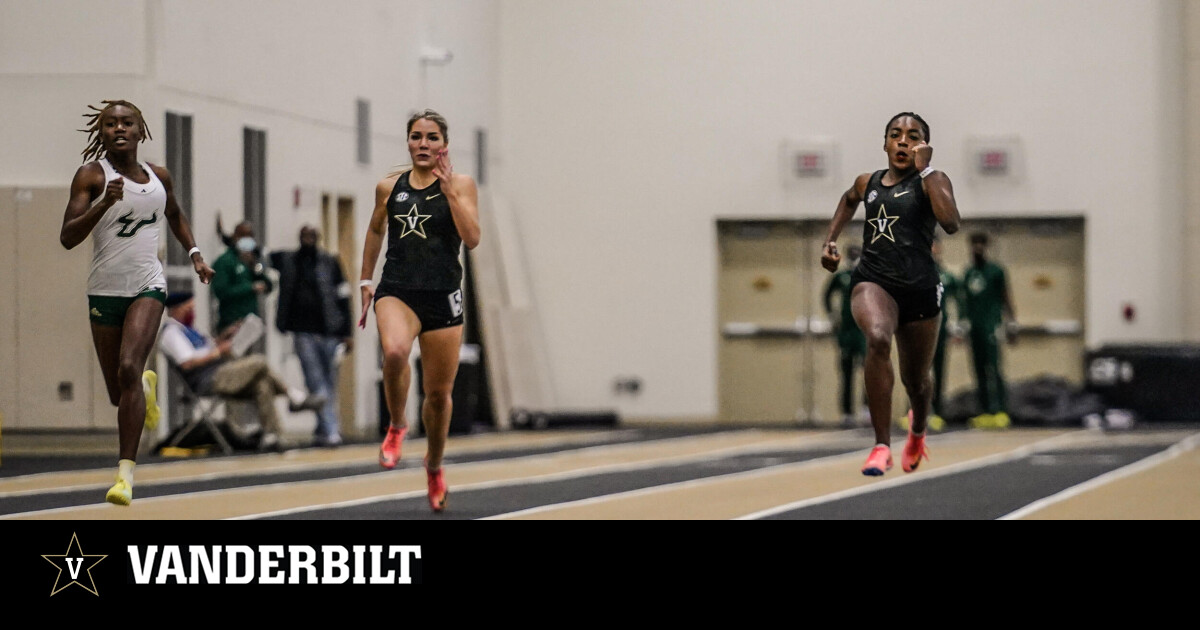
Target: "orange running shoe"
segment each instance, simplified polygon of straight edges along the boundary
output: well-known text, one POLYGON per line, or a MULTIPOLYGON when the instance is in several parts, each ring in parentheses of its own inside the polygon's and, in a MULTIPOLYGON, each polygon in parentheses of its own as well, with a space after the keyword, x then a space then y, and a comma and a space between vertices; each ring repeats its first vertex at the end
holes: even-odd
POLYGON ((444 510, 447 502, 448 491, 444 475, 444 468, 440 468, 435 472, 429 470, 426 458, 425 463, 425 468, 427 475, 428 498, 431 507, 434 512, 439 513, 444 510))
POLYGON ((379 461, 382 467, 389 470, 394 468, 400 459, 402 443, 408 430, 407 426, 399 429, 390 425, 387 434, 385 437, 380 450, 379 461))
POLYGON ((910 433, 902 451, 902 470, 907 473, 916 470, 919 464, 922 459, 929 460, 929 453, 925 443, 925 435, 920 436, 910 433))
POLYGON ((872 450, 862 470, 862 474, 869 476, 881 476, 893 467, 893 459, 890 452, 890 448, 885 445, 876 445, 872 450))

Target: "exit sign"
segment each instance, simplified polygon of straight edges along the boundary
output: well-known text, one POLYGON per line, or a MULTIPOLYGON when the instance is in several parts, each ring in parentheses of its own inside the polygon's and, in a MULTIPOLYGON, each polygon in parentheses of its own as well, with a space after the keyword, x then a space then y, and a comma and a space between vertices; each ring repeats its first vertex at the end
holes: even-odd
POLYGON ((1009 151, 997 148, 979 150, 977 163, 979 172, 984 175, 1004 175, 1008 173, 1009 169, 1009 151))
POLYGON ((825 174, 826 166, 826 157, 822 152, 808 151, 794 153, 794 174, 798 177, 820 177, 825 174))

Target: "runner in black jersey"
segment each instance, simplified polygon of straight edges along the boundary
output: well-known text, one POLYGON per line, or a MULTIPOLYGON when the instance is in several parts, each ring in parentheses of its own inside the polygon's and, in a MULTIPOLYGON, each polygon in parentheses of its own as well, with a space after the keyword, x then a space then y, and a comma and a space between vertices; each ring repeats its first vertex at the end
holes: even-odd
POLYGON ((930 249, 937 224, 951 235, 959 229, 960 218, 949 177, 929 165, 932 155, 928 125, 915 113, 905 112, 892 117, 885 129, 885 148, 889 162, 888 169, 860 175, 840 199, 828 233, 821 261, 823 267, 835 273, 841 260, 835 243, 845 225, 852 219, 860 202, 866 203, 863 255, 854 273, 851 297, 854 317, 867 339, 868 351, 864 366, 864 377, 876 442, 862 470, 865 475, 880 476, 893 466, 890 448, 891 399, 895 378, 891 361, 892 338, 896 339, 901 377, 911 404, 910 432, 901 458, 905 473, 916 469, 922 457, 928 457, 924 439, 932 392, 930 370, 940 323, 942 289, 930 249))
POLYGON ((480 238, 475 181, 468 175, 454 173, 448 154, 448 131, 445 119, 432 110, 424 110, 408 120, 408 150, 413 163, 411 169, 390 174, 377 184, 375 207, 365 241, 361 279, 363 309, 359 324, 363 328, 373 300, 384 357, 384 387, 391 424, 380 450, 380 464, 387 469, 395 468, 407 430, 406 407, 411 375, 409 360, 414 340, 419 337, 425 399, 421 415, 427 438, 426 467, 430 506, 437 512, 445 508, 447 490, 441 465, 451 417, 453 386, 458 367, 464 308, 461 291, 462 271, 458 258, 462 244, 473 250, 480 238), (386 232, 389 247, 380 283, 376 289, 371 281, 386 232))

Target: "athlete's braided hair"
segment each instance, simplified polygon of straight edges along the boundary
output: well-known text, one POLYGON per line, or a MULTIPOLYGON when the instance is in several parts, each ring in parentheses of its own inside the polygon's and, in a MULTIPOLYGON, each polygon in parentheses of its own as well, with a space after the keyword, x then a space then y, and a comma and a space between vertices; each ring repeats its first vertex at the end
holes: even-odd
POLYGON ((126 100, 102 100, 103 108, 98 108, 89 104, 89 108, 94 112, 81 115, 89 120, 88 128, 79 130, 89 134, 89 143, 82 153, 84 162, 104 157, 106 153, 100 132, 100 121, 105 112, 116 106, 124 106, 133 110, 143 133, 140 142, 144 142, 147 139, 152 139, 150 131, 139 108, 126 100))
POLYGON ((923 130, 926 143, 930 142, 930 129, 928 124, 922 117, 915 113, 911 112, 901 112, 890 119, 885 127, 885 138, 893 123, 898 119, 902 117, 910 117, 919 122, 923 130))

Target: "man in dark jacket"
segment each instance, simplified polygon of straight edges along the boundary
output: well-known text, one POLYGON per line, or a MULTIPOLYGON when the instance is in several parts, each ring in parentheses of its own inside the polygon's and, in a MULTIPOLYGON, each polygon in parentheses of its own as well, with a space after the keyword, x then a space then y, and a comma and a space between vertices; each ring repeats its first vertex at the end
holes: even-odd
POLYGON ((281 332, 292 333, 296 352, 300 360, 307 386, 311 394, 324 396, 327 402, 318 413, 318 423, 314 436, 315 443, 324 446, 336 446, 342 442, 337 415, 337 373, 341 355, 352 349, 350 290, 338 261, 335 257, 317 248, 318 230, 310 224, 300 229, 300 248, 295 251, 272 252, 270 256, 272 266, 279 271, 279 294, 276 324, 281 332))

